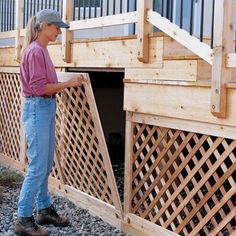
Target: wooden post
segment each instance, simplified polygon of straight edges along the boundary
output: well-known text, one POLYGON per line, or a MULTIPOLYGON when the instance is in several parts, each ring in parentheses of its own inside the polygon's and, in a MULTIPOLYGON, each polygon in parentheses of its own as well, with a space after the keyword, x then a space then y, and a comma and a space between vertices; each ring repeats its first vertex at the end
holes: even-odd
POLYGON ((152 9, 153 0, 138 0, 137 10, 138 14, 138 28, 137 33, 138 47, 138 60, 144 63, 148 63, 149 59, 149 34, 152 33, 152 26, 147 20, 147 13, 148 9, 152 9))
POLYGON ((131 119, 132 112, 126 112, 126 130, 125 141, 126 139, 125 146, 125 170, 124 189, 124 213, 126 214, 131 213, 131 201, 132 201, 131 197, 132 191, 132 164, 133 136, 133 127, 131 119))
POLYGON ((233 5, 232 0, 215 0, 215 4, 214 35, 213 57, 212 70, 212 74, 211 105, 211 111, 214 116, 221 118, 226 118, 227 93, 226 84, 231 78, 231 69, 226 67, 227 53, 233 52, 233 5))
POLYGON ((23 19, 24 1, 20 0, 16 0, 15 5, 16 3, 15 9, 16 7, 16 15, 15 19, 16 25, 16 31, 15 48, 15 60, 19 62, 20 60, 21 51, 22 45, 22 39, 20 35, 20 29, 24 28, 23 27, 23 19))
MULTIPOLYGON (((67 29, 62 29, 62 43, 63 57, 63 61, 67 62, 68 64, 71 60, 71 46, 72 32, 67 29)), ((72 0, 63 0, 63 21, 69 24, 69 22, 73 20, 73 11, 74 7, 73 5, 74 1, 72 0)))

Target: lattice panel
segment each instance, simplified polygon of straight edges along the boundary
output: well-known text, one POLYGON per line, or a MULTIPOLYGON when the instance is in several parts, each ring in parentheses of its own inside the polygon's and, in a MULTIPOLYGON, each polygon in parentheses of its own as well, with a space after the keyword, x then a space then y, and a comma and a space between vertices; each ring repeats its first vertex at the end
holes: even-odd
MULTIPOLYGON (((76 88, 67 89, 57 95, 56 135, 56 154, 54 165, 51 176, 60 181, 62 185, 68 185, 115 206, 121 212, 121 206, 117 188, 115 181, 104 138, 94 99, 90 82, 88 76, 84 74, 86 78, 84 85, 80 88, 76 88)), ((24 153, 25 146, 21 148, 20 136, 21 126, 21 94, 19 74, 7 73, 0 73, 0 153, 20 163, 20 149, 23 148, 21 153, 24 153)))
MULTIPOLYGON (((56 130, 56 136, 57 150, 63 172, 65 183, 88 194, 100 199, 108 203, 113 204, 111 188, 110 189, 107 171, 104 165, 104 158, 101 153, 101 149, 91 114, 90 108, 85 91, 84 87, 76 89, 74 88, 64 90, 58 98, 58 104, 56 130)), ((58 178, 58 170, 54 167, 54 176, 58 178)))
POLYGON ((132 183, 132 199, 131 212, 152 222, 162 226, 181 235, 229 235, 236 230, 236 162, 236 140, 228 139, 195 133, 137 123, 133 123, 133 132, 132 183))
POLYGON ((21 109, 21 92, 19 76, 18 74, 9 73, 5 74, 6 73, 0 73, 0 153, 9 157, 19 162, 20 146, 20 131, 21 109))

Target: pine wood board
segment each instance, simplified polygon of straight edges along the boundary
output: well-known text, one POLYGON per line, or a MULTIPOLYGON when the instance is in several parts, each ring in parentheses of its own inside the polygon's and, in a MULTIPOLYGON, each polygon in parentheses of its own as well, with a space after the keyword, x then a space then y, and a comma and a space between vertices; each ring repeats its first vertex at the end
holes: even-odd
POLYGON ((236 122, 235 118, 236 114, 236 108, 234 104, 236 103, 236 89, 228 89, 227 104, 227 118, 223 119, 214 117, 210 112, 210 88, 204 87, 183 87, 148 84, 129 83, 125 83, 124 92, 124 110, 129 111, 147 114, 162 116, 187 120, 203 122, 213 124, 232 126, 234 127, 236 126, 236 122))

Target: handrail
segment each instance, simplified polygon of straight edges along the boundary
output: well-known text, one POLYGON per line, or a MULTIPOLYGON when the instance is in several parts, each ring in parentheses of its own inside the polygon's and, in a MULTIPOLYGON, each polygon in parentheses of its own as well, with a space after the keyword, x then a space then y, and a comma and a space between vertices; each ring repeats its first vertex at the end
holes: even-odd
MULTIPOLYGON (((181 0, 151 0, 153 11, 158 12, 163 17, 167 18, 173 23, 177 25, 182 29, 188 31, 190 35, 200 36, 198 37, 202 43, 204 37, 208 37, 211 38, 210 46, 213 48, 214 24, 213 25, 215 15, 214 6, 216 0, 201 1, 199 0, 191 0, 187 1, 181 0), (207 7, 207 15, 206 13, 206 6, 207 7), (206 20, 206 14, 208 18, 206 20)), ((94 18, 98 19, 101 17, 127 13, 137 11, 138 0, 85 0, 72 0, 70 15, 71 21, 77 22, 81 20, 85 20, 94 18)), ((40 0, 42 1, 34 0, 8 0, 2 0, 0 3, 0 32, 11 30, 15 30, 17 22, 16 17, 17 10, 15 9, 17 4, 23 4, 23 14, 21 20, 18 24, 22 24, 24 28, 31 15, 42 9, 49 8, 55 9, 63 14, 63 4, 67 4, 67 1, 63 0, 40 0), (9 29, 9 24, 11 25, 9 29)), ((132 27, 129 29, 129 33, 133 34, 138 33, 137 30, 136 23, 133 23, 132 27)), ((161 29, 153 29, 155 31, 161 29)))
POLYGON ((86 19, 77 21, 71 21, 69 31, 77 30, 94 28, 108 26, 112 26, 125 24, 136 23, 137 21, 137 12, 130 12, 128 13, 118 14, 114 15, 106 16, 95 18, 86 19))
MULTIPOLYGON (((214 10, 213 12, 215 0, 201 1, 191 0, 187 1, 181 0, 151 0, 153 10, 159 13, 164 17, 190 33, 190 35, 199 35, 201 42, 205 34, 206 28, 212 28, 208 33, 209 38, 213 33, 214 10), (212 17, 210 17, 204 21, 206 9, 207 6, 207 15, 212 17), (199 17, 195 16, 199 15, 199 17)), ((85 0, 73 0, 70 18, 74 21, 103 17, 104 16, 120 14, 137 11, 138 0, 85 0)), ((62 14, 63 12, 63 3, 66 4, 66 1, 60 0, 40 0, 42 1, 34 0, 2 0, 0 3, 0 32, 3 31, 14 30, 16 26, 15 13, 16 15, 15 5, 20 1, 23 5, 23 15, 21 20, 24 28, 25 27, 30 17, 38 11, 42 9, 49 8, 57 10, 62 14)), ((134 23, 134 25, 132 34, 135 34, 137 30, 134 23)), ((211 47, 214 45, 211 41, 211 47)))
POLYGON ((163 17, 158 13, 150 9, 148 12, 147 20, 152 24, 157 27, 187 48, 206 61, 210 64, 212 64, 212 50, 207 44, 203 43, 198 39, 197 38, 192 36, 186 31, 182 29, 181 29, 176 25, 172 23, 167 19, 163 17))

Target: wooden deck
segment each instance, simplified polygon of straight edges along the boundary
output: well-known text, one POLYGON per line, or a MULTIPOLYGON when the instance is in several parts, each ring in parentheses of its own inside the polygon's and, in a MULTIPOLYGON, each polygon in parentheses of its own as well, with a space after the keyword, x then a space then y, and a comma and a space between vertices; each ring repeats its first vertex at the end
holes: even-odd
MULTIPOLYGON (((232 0, 215 0, 215 16, 214 48, 210 48, 210 39, 205 39, 201 43, 198 38, 190 35, 151 9, 151 1, 140 1, 136 12, 80 21, 72 21, 70 17, 70 5, 72 1, 66 1, 64 8, 64 18, 73 27, 69 30, 63 31, 62 40, 49 45, 48 49, 61 81, 73 75, 69 73, 59 73, 71 68, 81 71, 124 70, 124 108, 126 114, 125 175, 125 191, 124 210, 121 207, 104 139, 91 88, 89 83, 79 92, 75 90, 66 90, 58 96, 57 129, 57 156, 54 169, 50 181, 52 187, 110 223, 133 235, 145 235, 235 235, 236 231, 235 219, 236 125, 236 78, 235 74, 236 58, 233 48, 233 23, 232 0), (72 38, 74 30, 103 26, 123 24, 137 22, 139 29, 137 35, 133 36, 77 40, 72 38), (154 33, 150 30, 152 25, 159 27, 164 33, 154 33), (83 186, 84 180, 88 186, 83 186)), ((13 31, 0 33, 0 39, 12 37, 16 37, 16 45, 0 47, 0 161, 23 171, 26 166, 24 161, 26 148, 24 136, 20 121, 21 99, 19 77, 19 55, 24 30, 20 27, 13 31)), ((19 9, 18 14, 23 14, 19 9)))

